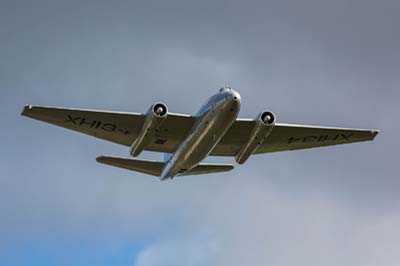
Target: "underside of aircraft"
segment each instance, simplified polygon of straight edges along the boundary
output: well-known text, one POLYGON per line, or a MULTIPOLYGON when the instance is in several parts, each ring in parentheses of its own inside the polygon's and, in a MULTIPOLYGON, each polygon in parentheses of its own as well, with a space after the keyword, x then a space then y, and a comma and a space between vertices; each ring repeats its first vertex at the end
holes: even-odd
POLYGON ((196 115, 189 115, 170 113, 165 104, 158 102, 152 105, 146 113, 117 112, 64 108, 47 107, 27 105, 23 110, 22 115, 86 134, 122 145, 129 146, 131 157, 137 157, 145 150, 165 153, 167 158, 163 161, 151 161, 147 160, 104 156, 97 157, 97 162, 157 176, 162 180, 172 179, 176 176, 180 176, 228 171, 234 168, 232 164, 209 164, 200 162, 209 155, 216 156, 234 156, 238 164, 243 164, 251 155, 282 151, 304 149, 373 140, 379 132, 378 130, 364 130, 276 123, 275 115, 269 111, 262 111, 253 119, 243 119, 237 118, 240 110, 241 100, 239 93, 229 87, 223 87, 219 92, 208 99, 196 115))

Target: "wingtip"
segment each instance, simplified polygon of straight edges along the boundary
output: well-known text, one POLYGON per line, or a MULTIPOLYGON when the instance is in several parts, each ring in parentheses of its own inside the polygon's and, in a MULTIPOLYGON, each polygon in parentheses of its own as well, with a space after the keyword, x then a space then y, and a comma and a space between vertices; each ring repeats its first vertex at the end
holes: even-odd
POLYGON ((102 163, 104 158, 104 156, 98 156, 97 158, 96 156, 96 161, 100 163, 102 163))
POLYGON ((375 140, 374 139, 380 132, 380 130, 371 130, 371 134, 373 135, 371 140, 375 140))
POLYGON ((32 105, 25 105, 21 113, 22 116, 28 115, 27 114, 31 109, 32 111, 32 105))

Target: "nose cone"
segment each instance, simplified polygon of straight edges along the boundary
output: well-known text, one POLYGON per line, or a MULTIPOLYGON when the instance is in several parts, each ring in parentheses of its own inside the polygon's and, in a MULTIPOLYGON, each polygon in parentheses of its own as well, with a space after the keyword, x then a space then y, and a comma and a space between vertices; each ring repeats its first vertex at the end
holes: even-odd
POLYGON ((224 86, 226 87, 222 87, 219 92, 222 93, 224 93, 225 96, 227 96, 240 104, 241 100, 241 98, 240 94, 229 86, 224 86))
POLYGON ((230 92, 231 96, 232 97, 234 101, 236 101, 240 103, 241 102, 241 98, 240 94, 236 91, 235 90, 231 90, 230 92))
POLYGON ((241 105, 241 97, 239 93, 237 91, 233 90, 229 90, 227 93, 229 94, 229 98, 232 105, 233 103, 234 108, 238 110, 239 112, 241 105))
POLYGON ((239 93, 231 89, 226 92, 228 97, 227 97, 229 105, 230 106, 229 109, 232 113, 233 110, 237 117, 238 112, 239 113, 241 106, 241 97, 239 93))

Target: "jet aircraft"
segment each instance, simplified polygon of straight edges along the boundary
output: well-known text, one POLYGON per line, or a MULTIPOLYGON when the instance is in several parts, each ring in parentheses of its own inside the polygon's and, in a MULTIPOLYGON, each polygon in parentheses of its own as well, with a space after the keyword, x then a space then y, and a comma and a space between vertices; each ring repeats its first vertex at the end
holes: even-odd
POLYGON ((376 130, 348 129, 332 127, 324 127, 276 123, 276 117, 271 111, 262 111, 253 119, 242 119, 238 118, 241 105, 241 95, 230 87, 223 87, 214 95, 209 98, 195 115, 190 115, 170 113, 164 103, 156 102, 144 114, 127 112, 117 112, 77 109, 47 107, 27 105, 23 110, 22 115, 86 134, 102 139, 130 147, 130 155, 137 158, 143 150, 161 152, 165 154, 165 161, 156 161, 106 156, 99 156, 96 160, 101 163, 157 176, 162 180, 172 179, 177 176, 181 176, 228 171, 234 168, 232 164, 220 164, 200 163, 208 156, 234 156, 237 163, 244 164, 252 154, 258 154, 281 151, 302 149, 373 140, 380 131, 376 130))

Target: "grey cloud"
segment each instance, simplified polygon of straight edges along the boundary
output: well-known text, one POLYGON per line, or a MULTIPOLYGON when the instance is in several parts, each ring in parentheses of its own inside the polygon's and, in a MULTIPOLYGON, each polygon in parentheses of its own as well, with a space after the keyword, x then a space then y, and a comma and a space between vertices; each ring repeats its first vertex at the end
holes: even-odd
MULTIPOLYGON (((251 175, 245 177, 259 180, 244 184, 240 176, 229 182, 219 194, 213 194, 206 200, 199 198, 195 205, 196 213, 190 213, 191 225, 185 230, 186 239, 178 239, 173 235, 162 236, 160 242, 151 244, 140 253, 135 264, 150 266, 181 263, 180 258, 188 256, 187 249, 191 249, 189 255, 195 258, 200 257, 211 265, 241 265, 250 263, 254 265, 286 265, 290 264, 305 265, 379 265, 383 263, 396 266, 398 259, 396 248, 398 241, 398 234, 392 231, 400 221, 396 212, 389 212, 381 216, 372 217, 364 214, 355 208, 331 200, 322 193, 315 191, 306 195, 289 195, 273 184, 251 175), (178 252, 174 249, 182 245, 178 252)), ((188 264, 195 265, 203 264, 194 259, 188 264)))

